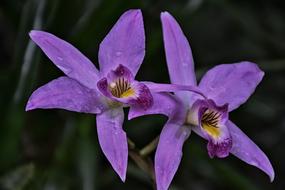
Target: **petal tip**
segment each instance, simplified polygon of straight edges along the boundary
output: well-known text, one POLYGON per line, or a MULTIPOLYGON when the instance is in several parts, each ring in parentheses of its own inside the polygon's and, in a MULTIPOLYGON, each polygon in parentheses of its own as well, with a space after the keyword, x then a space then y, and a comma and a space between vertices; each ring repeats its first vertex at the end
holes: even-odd
POLYGON ((264 171, 269 177, 271 183, 274 181, 275 177, 275 172, 270 162, 269 165, 269 166, 267 170, 265 168, 264 171))
POLYGON ((252 62, 246 61, 247 64, 250 64, 254 66, 257 73, 258 73, 258 77, 260 80, 260 82, 263 78, 265 74, 265 72, 260 68, 258 64, 252 62))
POLYGON ((31 38, 36 35, 38 35, 36 34, 40 31, 35 30, 31 30, 29 33, 29 35, 31 38))
POLYGON ((39 36, 45 33, 45 32, 38 30, 31 30, 29 33, 30 38, 33 40, 38 37, 41 37, 39 36))
POLYGON ((273 170, 273 173, 268 177, 270 177, 270 181, 272 184, 275 178, 275 174, 273 170))
POLYGON ((35 109, 35 105, 30 101, 29 100, 25 108, 25 110, 26 112, 31 110, 35 109))
POLYGON ((142 13, 141 9, 131 9, 131 11, 137 14, 141 14, 142 13))
POLYGON ((126 164, 120 165, 121 164, 117 165, 112 165, 112 166, 115 171, 119 176, 122 182, 125 182, 126 178, 127 168, 127 161, 126 164))
POLYGON ((127 11, 126 11, 124 15, 127 15, 132 16, 136 18, 137 18, 138 15, 140 19, 141 17, 142 19, 142 13, 141 9, 131 9, 127 11))
POLYGON ((165 11, 163 12, 161 12, 161 16, 159 17, 161 17, 161 21, 164 22, 174 23, 172 22, 176 23, 177 21, 175 19, 169 12, 165 11))
POLYGON ((258 72, 260 76, 260 78, 263 78, 264 74, 265 74, 263 70, 259 67, 259 65, 253 62, 249 61, 244 61, 240 63, 251 65, 254 67, 255 67, 256 72, 258 72))
POLYGON ((120 174, 119 175, 119 176, 122 182, 125 182, 126 178, 126 173, 122 174, 124 173, 120 174))
POLYGON ((161 19, 165 17, 171 17, 171 14, 169 12, 165 11, 163 11, 162 13, 161 11, 160 17, 161 15, 161 19))

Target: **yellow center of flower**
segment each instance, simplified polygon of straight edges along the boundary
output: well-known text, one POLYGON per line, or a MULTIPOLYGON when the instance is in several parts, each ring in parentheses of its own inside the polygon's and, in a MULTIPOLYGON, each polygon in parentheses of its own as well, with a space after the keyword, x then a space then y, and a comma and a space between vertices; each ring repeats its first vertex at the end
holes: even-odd
POLYGON ((220 130, 218 124, 221 114, 215 111, 211 110, 208 110, 203 114, 201 122, 202 124, 202 128, 210 135, 214 138, 218 138, 220 134, 220 130))
POLYGON ((110 83, 109 88, 110 91, 112 95, 118 98, 125 98, 136 95, 135 94, 135 92, 133 88, 131 88, 131 86, 129 82, 123 78, 120 78, 114 82, 110 83))

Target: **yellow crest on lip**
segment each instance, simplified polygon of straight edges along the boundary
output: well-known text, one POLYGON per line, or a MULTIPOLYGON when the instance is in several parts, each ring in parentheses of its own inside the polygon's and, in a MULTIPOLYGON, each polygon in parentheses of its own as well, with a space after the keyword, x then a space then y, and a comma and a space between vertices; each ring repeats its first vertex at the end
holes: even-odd
POLYGON ((126 91, 124 92, 120 95, 120 98, 126 98, 132 96, 136 95, 135 94, 135 93, 134 89, 130 88, 126 91))
POLYGON ((221 114, 216 111, 211 110, 207 110, 203 115, 201 120, 202 126, 203 129, 210 135, 214 138, 218 138, 220 135, 220 129, 218 125, 219 119, 220 121, 221 114))
POLYGON ((110 91, 112 95, 118 98, 125 98, 136 95, 135 94, 135 90, 131 87, 131 85, 128 80, 127 80, 124 78, 120 78, 114 82, 110 83, 109 86, 110 91))
POLYGON ((207 123, 203 123, 202 121, 202 128, 210 135, 214 138, 216 139, 217 138, 220 136, 220 129, 217 127, 215 127, 207 123))

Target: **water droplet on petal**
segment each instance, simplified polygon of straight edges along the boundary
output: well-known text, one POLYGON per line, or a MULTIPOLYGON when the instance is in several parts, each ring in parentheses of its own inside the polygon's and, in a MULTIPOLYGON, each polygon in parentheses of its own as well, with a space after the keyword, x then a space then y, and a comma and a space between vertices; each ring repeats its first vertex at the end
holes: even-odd
POLYGON ((61 65, 58 65, 56 66, 66 74, 70 74, 72 71, 72 69, 65 67, 61 65))
POLYGON ((183 61, 182 64, 183 67, 187 67, 188 66, 187 62, 183 61))
POLYGON ((122 52, 118 51, 115 53, 117 57, 121 56, 122 54, 122 52))
POLYGON ((113 133, 116 135, 118 135, 119 132, 117 127, 115 126, 113 126, 113 133))
POLYGON ((184 129, 183 134, 186 138, 188 136, 188 132, 185 130, 184 129))
POLYGON ((63 61, 63 58, 62 57, 58 57, 56 58, 60 61, 63 61))
POLYGON ((104 106, 103 105, 99 105, 98 107, 100 110, 104 110, 104 106))

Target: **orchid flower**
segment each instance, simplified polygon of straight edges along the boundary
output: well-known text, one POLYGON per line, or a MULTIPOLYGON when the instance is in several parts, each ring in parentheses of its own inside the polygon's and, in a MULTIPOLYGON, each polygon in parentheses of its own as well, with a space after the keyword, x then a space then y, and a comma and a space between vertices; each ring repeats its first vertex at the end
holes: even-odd
MULTIPOLYGON (((196 86, 198 91, 202 92, 205 96, 197 96, 197 93, 176 91, 175 96, 178 102, 183 102, 179 109, 173 109, 172 113, 167 112, 168 108, 162 105, 156 106, 148 110, 138 110, 130 109, 134 113, 128 114, 134 117, 147 114, 162 113, 170 117, 168 121, 165 125, 161 133, 155 157, 155 171, 157 187, 158 190, 167 190, 177 170, 181 160, 182 154, 182 148, 185 141, 189 136, 192 130, 199 135, 208 141, 207 147, 208 153, 211 158, 216 157, 222 158, 226 157, 231 153, 240 159, 249 164, 257 167, 269 175, 271 182, 274 178, 274 171, 269 160, 259 147, 244 134, 233 122, 229 120, 229 112, 236 109, 248 99, 262 79, 264 74, 255 63, 247 62, 243 62, 231 64, 225 64, 219 65, 208 71, 201 80, 198 86, 196 85, 196 78, 191 50, 188 42, 176 20, 168 12, 163 12, 161 15, 164 43, 169 74, 172 84, 196 86)), ((147 84, 149 88, 163 91, 164 89, 154 84, 147 84)))
POLYGON ((128 147, 126 134, 122 128, 124 117, 123 107, 131 106, 145 110, 150 108, 153 104, 154 99, 159 100, 164 98, 165 103, 173 101, 169 95, 164 95, 150 91, 148 87, 143 83, 136 81, 134 78, 143 60, 145 53, 145 35, 142 14, 140 10, 129 10, 122 15, 100 45, 99 52, 99 59, 100 71, 98 71, 94 64, 73 46, 67 42, 47 32, 34 30, 30 32, 30 37, 42 50, 49 58, 66 76, 60 77, 39 88, 31 95, 26 106, 26 111, 32 110, 38 108, 45 109, 58 108, 78 112, 96 114, 98 139, 103 152, 123 182, 125 181, 126 175, 128 155, 128 147))

